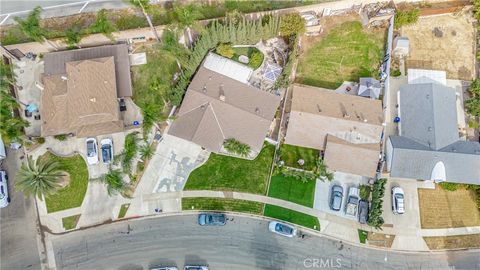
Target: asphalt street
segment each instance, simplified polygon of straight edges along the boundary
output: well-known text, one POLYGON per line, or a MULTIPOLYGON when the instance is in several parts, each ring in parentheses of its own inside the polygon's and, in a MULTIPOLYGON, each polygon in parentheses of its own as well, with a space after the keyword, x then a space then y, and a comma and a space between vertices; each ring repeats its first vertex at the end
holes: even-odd
POLYGON ((268 221, 261 219, 236 216, 223 227, 201 227, 196 224, 196 215, 185 215, 120 222, 52 237, 57 269, 116 269, 125 270, 148 269, 154 266, 176 265, 179 269, 186 264, 207 264, 210 270, 229 269, 239 270, 246 269, 319 269, 324 268, 351 269, 480 269, 480 250, 443 253, 403 253, 353 246, 307 233, 305 238, 288 238, 270 233, 267 228, 268 221))
POLYGON ((25 198, 22 192, 15 192, 13 187, 15 182, 15 174, 19 167, 19 161, 18 156, 21 155, 21 151, 15 151, 8 149, 7 155, 7 159, 2 162, 2 169, 6 170, 9 177, 9 189, 11 200, 10 204, 5 208, 0 209, 0 268, 2 270, 12 269, 16 270, 27 269, 40 269, 40 260, 37 245, 36 210, 33 198, 29 197, 25 198))

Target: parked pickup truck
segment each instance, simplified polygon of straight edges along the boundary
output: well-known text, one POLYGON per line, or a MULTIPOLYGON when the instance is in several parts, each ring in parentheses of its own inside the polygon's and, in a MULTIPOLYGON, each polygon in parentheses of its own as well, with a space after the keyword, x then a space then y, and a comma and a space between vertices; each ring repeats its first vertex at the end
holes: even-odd
POLYGON ((350 187, 348 191, 347 203, 345 209, 345 214, 352 217, 357 217, 357 211, 359 200, 359 189, 356 187, 350 187))

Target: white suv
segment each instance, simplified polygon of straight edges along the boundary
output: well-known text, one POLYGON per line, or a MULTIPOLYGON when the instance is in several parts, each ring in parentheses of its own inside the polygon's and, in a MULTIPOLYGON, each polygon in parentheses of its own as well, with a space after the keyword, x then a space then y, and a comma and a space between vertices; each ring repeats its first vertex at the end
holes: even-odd
POLYGON ((3 208, 9 205, 10 201, 10 199, 8 191, 8 187, 7 180, 8 182, 8 177, 5 171, 0 171, 0 208, 3 208))
POLYGON ((391 192, 392 194, 392 210, 394 214, 403 214, 405 213, 404 200, 404 192, 402 188, 398 187, 393 187, 391 192))

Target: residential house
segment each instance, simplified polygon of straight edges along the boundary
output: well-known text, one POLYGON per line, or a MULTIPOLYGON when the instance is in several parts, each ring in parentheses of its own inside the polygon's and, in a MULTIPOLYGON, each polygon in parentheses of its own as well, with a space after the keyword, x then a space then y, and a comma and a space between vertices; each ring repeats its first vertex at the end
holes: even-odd
POLYGON ((354 95, 340 94, 331 90, 295 84, 293 87, 292 102, 287 131, 284 143, 298 146, 317 149, 324 152, 324 161, 330 170, 338 171, 370 177, 375 177, 380 155, 380 143, 383 130, 383 115, 382 104, 380 100, 366 98, 354 95))
POLYGON ((442 83, 446 80, 436 72, 421 72, 425 76, 417 75, 409 80, 410 84, 401 86, 399 94, 399 136, 390 136, 387 142, 386 154, 387 169, 392 177, 423 180, 444 181, 459 183, 480 184, 480 146, 479 142, 467 141, 459 136, 457 113, 457 96, 455 90, 442 83))
POLYGON ((271 128, 273 119, 280 102, 280 97, 253 87, 248 83, 253 70, 244 65, 211 53, 206 58, 189 85, 176 119, 168 130, 169 134, 191 141, 214 153, 227 153, 223 146, 225 140, 232 138, 244 144, 249 145, 252 151, 249 157, 254 157, 261 151, 265 137, 271 128))
POLYGON ((41 131, 41 136, 50 136, 64 134, 70 134, 80 137, 87 137, 124 131, 124 123, 122 119, 118 98, 132 96, 132 91, 127 46, 123 44, 83 49, 49 53, 44 56, 43 90, 42 90, 40 111, 42 120, 41 131))

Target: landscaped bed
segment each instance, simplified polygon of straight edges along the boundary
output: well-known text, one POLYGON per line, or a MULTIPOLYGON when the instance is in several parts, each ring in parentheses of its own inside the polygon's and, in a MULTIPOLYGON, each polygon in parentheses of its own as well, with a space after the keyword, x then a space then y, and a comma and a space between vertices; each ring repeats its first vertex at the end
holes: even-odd
POLYGON ((79 154, 71 157, 62 157, 56 156, 50 153, 47 153, 40 158, 52 159, 60 163, 60 168, 64 171, 69 174, 69 182, 67 186, 61 189, 55 194, 46 197, 45 199, 48 213, 59 211, 76 207, 80 207, 85 196, 89 180, 87 166, 84 160, 79 154))
POLYGON ((422 228, 427 229, 461 227, 480 226, 480 212, 476 204, 476 196, 474 191, 461 187, 454 191, 446 190, 439 186, 434 189, 418 189, 420 212, 421 224, 422 228))
POLYGON ((79 219, 81 215, 79 214, 77 215, 71 216, 62 218, 62 223, 65 230, 68 230, 75 229, 77 225, 79 219))
POLYGON ((286 166, 293 167, 297 168, 311 171, 316 167, 316 163, 319 158, 319 150, 291 145, 283 144, 280 149, 280 161, 284 161, 286 166), (299 165, 298 161, 301 159, 305 160, 303 165, 299 165))
POLYGON ((265 194, 269 175, 272 164, 275 146, 266 143, 261 152, 255 160, 248 160, 212 153, 206 163, 191 173, 185 186, 185 190, 216 190, 244 192, 258 194, 265 194))
POLYGON ((182 210, 209 210, 228 211, 248 213, 262 215, 263 207, 262 203, 248 201, 235 199, 211 198, 182 198, 182 210))
POLYGON ((288 209, 272 205, 267 204, 265 207, 264 214, 265 216, 293 223, 316 230, 320 230, 320 226, 318 218, 302 213, 298 212, 288 209))
POLYGON ((311 181, 303 182, 299 180, 292 177, 285 177, 282 175, 279 174, 272 176, 269 189, 268 196, 285 200, 289 201, 309 207, 313 207, 315 188, 316 181, 311 181))
POLYGON ((234 60, 240 62, 239 59, 238 59, 240 55, 244 55, 248 57, 250 61, 247 65, 252 68, 255 69, 259 68, 263 62, 264 55, 257 48, 253 47, 234 47, 235 55, 231 58, 234 60), (254 56, 257 55, 259 56, 254 56))
POLYGON ((342 84, 343 81, 358 81, 360 77, 375 77, 378 73, 378 69, 383 57, 386 32, 385 29, 378 30, 363 28, 359 21, 350 21, 342 24, 333 29, 323 38, 304 53, 300 58, 296 76, 296 81, 304 84, 326 88, 335 89, 342 84))

